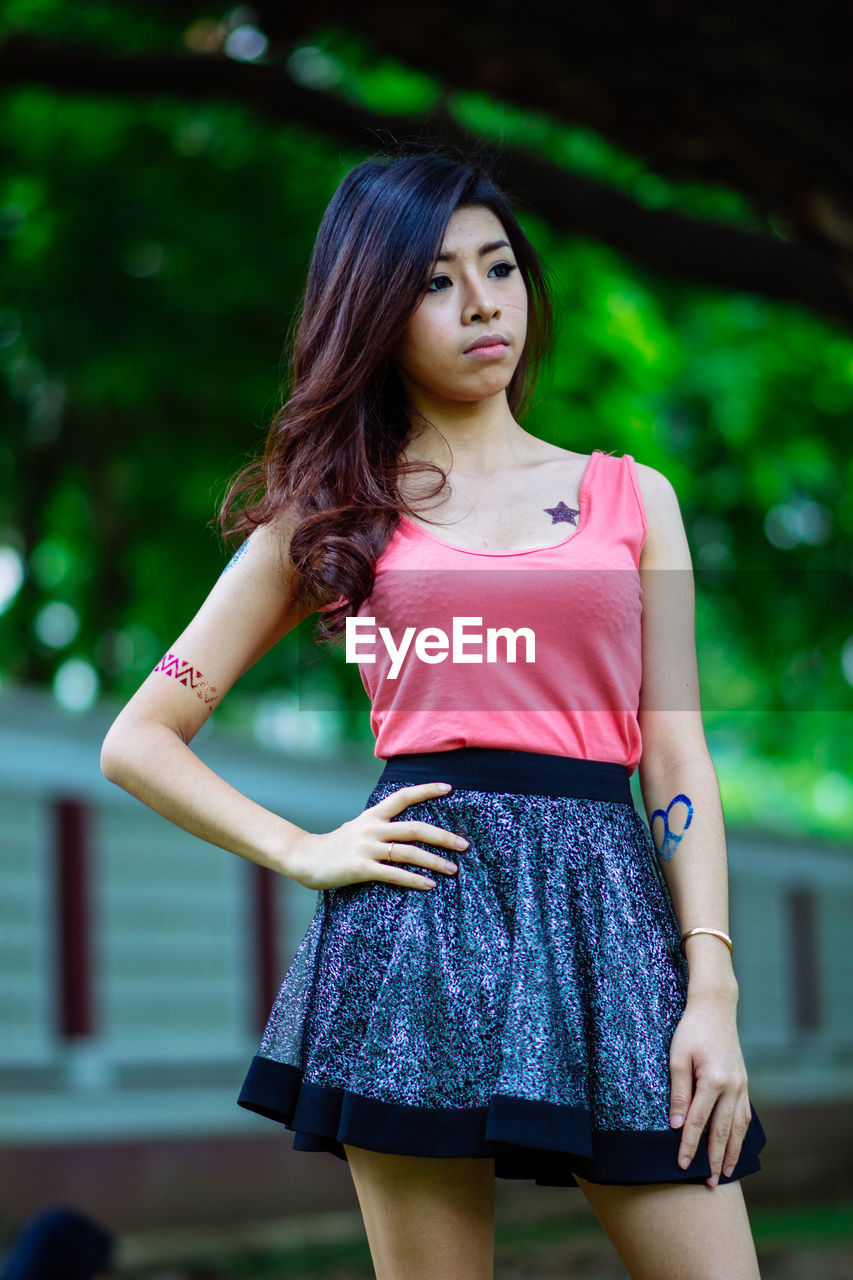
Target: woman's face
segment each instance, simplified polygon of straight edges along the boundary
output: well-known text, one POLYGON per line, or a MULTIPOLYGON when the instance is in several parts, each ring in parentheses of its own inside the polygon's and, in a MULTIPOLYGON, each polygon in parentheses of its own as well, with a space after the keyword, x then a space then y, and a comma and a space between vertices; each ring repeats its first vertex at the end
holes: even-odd
POLYGON ((484 206, 468 206, 456 209, 449 221, 438 260, 433 264, 422 301, 409 320, 392 354, 410 403, 415 405, 436 400, 473 402, 502 393, 508 385, 518 363, 526 339, 528 298, 522 275, 500 219, 484 206), (477 353, 468 349, 488 335, 499 335, 502 341, 477 353))

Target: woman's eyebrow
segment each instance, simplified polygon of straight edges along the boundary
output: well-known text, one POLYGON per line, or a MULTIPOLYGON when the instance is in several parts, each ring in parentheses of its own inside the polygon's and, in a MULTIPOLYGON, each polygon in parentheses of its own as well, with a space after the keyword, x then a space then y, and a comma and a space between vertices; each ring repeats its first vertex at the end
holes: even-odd
MULTIPOLYGON (((511 247, 508 241, 503 239, 488 243, 480 247, 479 251, 479 256, 483 256, 501 247, 511 247)), ((436 261, 452 261, 456 260, 457 255, 452 253, 443 252, 438 255, 436 261)))

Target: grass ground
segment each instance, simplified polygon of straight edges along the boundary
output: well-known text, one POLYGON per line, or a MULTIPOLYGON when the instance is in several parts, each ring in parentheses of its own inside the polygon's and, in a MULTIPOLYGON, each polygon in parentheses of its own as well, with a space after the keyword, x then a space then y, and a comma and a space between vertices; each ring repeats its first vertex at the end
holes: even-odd
MULTIPOLYGON (((750 1212, 763 1280, 849 1280, 853 1273, 853 1199, 837 1203, 775 1209, 753 1208, 750 1212)), ((598 1224, 587 1218, 497 1228, 495 1280, 625 1280, 625 1270, 598 1224)), ((129 1280, 373 1280, 374 1273, 365 1239, 347 1243, 318 1244, 309 1248, 242 1251, 221 1257, 215 1265, 208 1262, 195 1266, 185 1262, 179 1268, 153 1267, 119 1270, 115 1274, 129 1280)))

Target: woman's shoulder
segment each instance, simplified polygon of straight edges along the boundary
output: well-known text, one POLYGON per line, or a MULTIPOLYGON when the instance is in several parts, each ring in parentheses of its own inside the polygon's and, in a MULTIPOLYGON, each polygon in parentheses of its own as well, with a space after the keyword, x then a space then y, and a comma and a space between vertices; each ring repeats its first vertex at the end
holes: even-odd
POLYGON ((647 528, 644 543, 641 567, 653 567, 658 561, 661 568, 672 559, 672 564, 687 567, 690 559, 685 560, 686 536, 678 497, 672 482, 660 470, 634 459, 647 528))
POLYGON ((587 463, 594 453, 612 458, 620 464, 626 456, 631 456, 635 466, 637 478, 644 504, 648 508, 653 507, 677 505, 678 501, 674 487, 667 477, 660 471, 653 467, 640 461, 632 455, 619 454, 614 450, 596 448, 591 453, 586 454, 549 444, 542 454, 542 461, 574 461, 578 463, 587 463))
POLYGON ((678 501, 675 489, 670 480, 659 470, 634 458, 638 481, 644 502, 648 506, 662 503, 670 505, 678 501))
POLYGON ((675 496, 675 491, 671 483, 663 473, 651 466, 641 462, 633 455, 619 454, 614 450, 595 448, 589 455, 561 448, 557 446, 551 446, 550 459, 557 461, 573 460, 586 463, 596 454, 613 459, 615 463, 621 464, 626 457, 630 456, 633 460, 644 502, 648 496, 649 502, 665 500, 669 497, 670 502, 675 496))

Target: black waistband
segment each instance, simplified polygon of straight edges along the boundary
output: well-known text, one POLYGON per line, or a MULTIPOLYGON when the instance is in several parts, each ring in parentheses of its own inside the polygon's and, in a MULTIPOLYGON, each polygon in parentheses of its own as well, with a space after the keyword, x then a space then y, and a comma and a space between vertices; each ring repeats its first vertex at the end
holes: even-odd
POLYGON ((525 795, 544 795, 609 800, 633 805, 628 767, 618 762, 600 761, 507 749, 464 747, 445 751, 397 754, 387 760, 379 781, 403 784, 425 782, 448 782, 455 788, 525 795))

